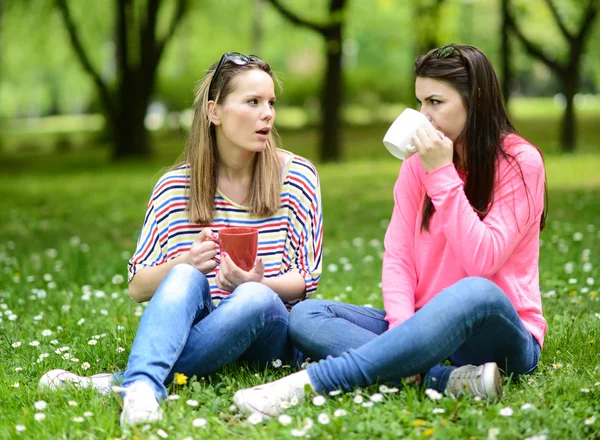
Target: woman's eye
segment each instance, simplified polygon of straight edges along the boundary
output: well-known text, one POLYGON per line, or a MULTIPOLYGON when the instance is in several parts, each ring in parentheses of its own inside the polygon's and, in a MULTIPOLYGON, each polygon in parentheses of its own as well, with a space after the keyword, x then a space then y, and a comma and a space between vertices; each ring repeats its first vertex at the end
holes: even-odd
POLYGON ((269 103, 271 107, 274 107, 276 102, 277 101, 270 101, 269 103))
POLYGON ((252 99, 248 100, 249 105, 250 104, 254 104, 255 106, 258 102, 258 100, 257 99, 252 99))
POLYGON ((432 105, 435 105, 433 106, 440 104, 440 101, 433 99, 435 100, 432 100, 430 101, 432 105))

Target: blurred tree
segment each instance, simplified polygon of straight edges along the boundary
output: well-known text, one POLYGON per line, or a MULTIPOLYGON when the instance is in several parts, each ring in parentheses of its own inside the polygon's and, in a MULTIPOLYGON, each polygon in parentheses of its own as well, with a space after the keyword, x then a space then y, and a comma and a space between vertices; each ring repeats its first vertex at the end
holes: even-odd
POLYGON ((549 56, 547 51, 526 37, 514 15, 514 11, 508 6, 506 18, 509 26, 529 55, 544 63, 559 78, 566 101, 566 105, 561 130, 561 146, 564 152, 571 152, 575 150, 576 132, 574 106, 574 97, 579 88, 580 82, 582 56, 584 52, 586 40, 590 34, 599 10, 599 0, 587 0, 578 29, 574 31, 567 26, 568 21, 559 10, 553 0, 544 0, 549 9, 560 32, 566 41, 568 48, 568 55, 566 60, 561 62, 549 56))
POLYGON ((100 98, 109 130, 114 140, 113 158, 118 159, 135 156, 146 157, 151 154, 150 141, 144 122, 151 95, 153 91, 159 64, 165 47, 173 35, 188 9, 188 0, 178 0, 166 33, 161 38, 158 34, 158 15, 162 0, 149 0, 139 4, 134 0, 115 0, 115 27, 117 79, 114 89, 108 84, 94 68, 80 38, 77 27, 66 0, 54 0, 61 14, 73 48, 81 65, 93 81, 100 98))
POLYGON ((254 8, 252 28, 252 53, 258 55, 262 53, 263 27, 263 22, 262 20, 264 7, 265 5, 265 0, 254 0, 254 8))
POLYGON ((417 0, 414 5, 415 23, 418 27, 418 32, 416 32, 417 50, 417 55, 424 54, 438 46, 438 30, 440 26, 440 22, 441 8, 446 0, 417 0))
POLYGON ((509 30, 508 15, 509 0, 501 0, 501 12, 500 45, 502 73, 501 81, 503 96, 507 105, 510 98, 510 88, 512 80, 511 55, 511 50, 509 30))
POLYGON ((278 0, 269 0, 272 5, 286 18, 294 24, 308 28, 320 33, 325 40, 326 55, 327 59, 325 77, 322 84, 321 105, 321 131, 320 160, 324 162, 337 161, 341 160, 342 153, 341 130, 341 106, 343 99, 342 48, 342 33, 344 22, 344 9, 346 0, 329 0, 329 19, 327 24, 321 24, 301 18, 286 7, 278 0))

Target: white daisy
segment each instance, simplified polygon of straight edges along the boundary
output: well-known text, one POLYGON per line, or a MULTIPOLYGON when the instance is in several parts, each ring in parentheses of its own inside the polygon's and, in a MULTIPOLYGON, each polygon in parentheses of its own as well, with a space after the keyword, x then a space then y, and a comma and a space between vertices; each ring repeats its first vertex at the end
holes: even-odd
POLYGON ((347 411, 343 409, 338 409, 333 413, 334 417, 342 417, 347 415, 347 411))
POLYGON ((208 421, 206 419, 202 418, 195 418, 192 423, 194 427, 205 427, 208 423, 208 421))
POLYGON ((257 425, 257 424, 262 422, 263 420, 262 416, 261 415, 257 413, 252 413, 248 418, 248 422, 252 424, 253 425, 257 425))
POLYGON ((278 420, 281 425, 286 426, 292 423, 292 419, 289 415, 285 414, 283 414, 279 416, 278 420))
POLYGON ((322 406, 326 403, 326 399, 324 396, 320 395, 313 398, 312 403, 316 406, 322 406))
POLYGON ((426 389, 425 393, 431 400, 436 401, 441 399, 442 398, 442 394, 437 391, 433 389, 429 388, 430 389, 426 389))
POLYGON ((321 413, 318 417, 318 419, 319 423, 324 424, 329 424, 330 420, 329 416, 327 414, 323 413, 321 413))
POLYGON ((371 401, 374 402, 378 403, 383 402, 384 398, 383 394, 378 393, 374 393, 370 398, 371 401))
POLYGON ((46 409, 47 408, 47 404, 45 401, 41 400, 34 403, 34 407, 39 411, 42 411, 46 409))
POLYGON ((44 420, 46 417, 47 416, 43 413, 36 413, 34 416, 34 420, 39 421, 37 422, 44 420))

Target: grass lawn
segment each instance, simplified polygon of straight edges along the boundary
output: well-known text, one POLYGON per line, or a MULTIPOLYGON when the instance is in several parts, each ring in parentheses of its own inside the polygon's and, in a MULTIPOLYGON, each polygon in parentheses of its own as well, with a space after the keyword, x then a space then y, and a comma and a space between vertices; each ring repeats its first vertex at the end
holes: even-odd
MULTIPOLYGON (((431 401, 422 391, 409 385, 396 393, 385 393, 381 402, 368 403, 379 390, 377 385, 327 400, 326 405, 301 404, 287 410, 293 422, 285 426, 277 420, 253 425, 230 409, 234 390, 277 378, 291 371, 285 367, 253 372, 235 365, 209 377, 191 379, 189 384, 169 388, 181 398, 165 402, 165 421, 126 432, 119 427, 119 406, 115 397, 101 397, 89 390, 68 389, 55 393, 38 391, 39 376, 51 368, 65 368, 86 375, 124 369, 143 306, 131 301, 126 290, 126 263, 134 248, 148 198, 162 167, 170 165, 176 147, 172 147, 153 163, 102 166, 104 152, 96 150, 59 157, 4 160, 0 166, 0 198, 3 207, 0 228, 0 353, 0 438, 187 438, 290 438, 293 432, 313 438, 351 438, 598 439, 600 434, 600 304, 597 292, 600 281, 600 175, 600 156, 586 152, 572 156, 548 155, 547 170, 550 187, 550 218, 548 229, 542 234, 541 277, 545 316, 550 324, 538 372, 519 381, 505 379, 505 397, 498 405, 469 399, 431 401), (47 402, 45 410, 35 408, 39 401, 47 402), (347 415, 336 416, 341 408, 347 415)), ((392 208, 392 187, 401 163, 385 153, 370 158, 332 165, 318 165, 322 184, 325 224, 324 270, 317 297, 382 307, 380 287, 382 240, 392 208)), ((314 136, 284 135, 288 148, 300 151, 313 142, 314 136)), ((367 149, 381 150, 380 133, 361 132, 367 149)), ((351 144, 347 147, 351 158, 358 154, 351 144)))

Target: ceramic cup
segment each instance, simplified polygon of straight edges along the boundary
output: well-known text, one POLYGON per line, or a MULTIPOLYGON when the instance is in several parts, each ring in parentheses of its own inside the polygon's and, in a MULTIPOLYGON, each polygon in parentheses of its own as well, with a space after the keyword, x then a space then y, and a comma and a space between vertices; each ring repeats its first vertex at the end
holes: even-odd
POLYGON ((220 249, 220 253, 224 252, 228 254, 236 265, 246 271, 251 270, 254 266, 257 254, 258 240, 258 229, 250 227, 228 227, 220 230, 218 234, 218 242, 220 249))
POLYGON ((406 159, 416 152, 416 148, 411 143, 411 139, 416 133, 419 128, 429 125, 431 126, 431 122, 421 113, 411 108, 407 108, 400 114, 389 128, 383 139, 383 142, 388 151, 394 156, 402 160, 406 159))

